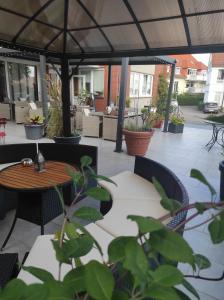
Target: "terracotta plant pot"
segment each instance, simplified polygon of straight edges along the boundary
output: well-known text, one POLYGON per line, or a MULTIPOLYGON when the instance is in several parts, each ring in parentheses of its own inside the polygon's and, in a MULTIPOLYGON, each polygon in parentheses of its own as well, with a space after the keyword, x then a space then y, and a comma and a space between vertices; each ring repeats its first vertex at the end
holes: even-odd
POLYGON ((136 156, 134 155, 144 156, 148 148, 149 143, 152 136, 154 132, 153 130, 151 131, 139 132, 131 131, 124 129, 123 130, 123 135, 124 133, 127 149, 128 156, 129 155, 136 156))
POLYGON ((162 128, 163 122, 163 120, 158 120, 160 121, 156 121, 153 127, 154 128, 162 128))

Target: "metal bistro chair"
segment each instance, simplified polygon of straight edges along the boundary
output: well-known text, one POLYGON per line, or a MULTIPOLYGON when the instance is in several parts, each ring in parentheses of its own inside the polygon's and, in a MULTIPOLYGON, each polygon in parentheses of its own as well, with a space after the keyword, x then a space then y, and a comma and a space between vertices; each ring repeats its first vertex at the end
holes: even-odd
POLYGON ((0 144, 5 144, 5 135, 6 137, 5 129, 7 121, 6 118, 0 118, 0 144))

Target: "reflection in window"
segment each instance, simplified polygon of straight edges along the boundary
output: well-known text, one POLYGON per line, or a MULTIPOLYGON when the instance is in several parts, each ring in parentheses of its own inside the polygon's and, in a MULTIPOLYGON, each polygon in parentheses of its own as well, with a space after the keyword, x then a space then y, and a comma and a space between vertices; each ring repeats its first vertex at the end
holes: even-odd
POLYGON ((5 66, 4 62, 0 62, 0 102, 4 102, 5 99, 3 98, 7 97, 7 92, 6 81, 5 66))
POLYGON ((37 79, 37 74, 36 67, 23 64, 15 63, 8 63, 9 75, 9 83, 11 96, 13 100, 19 100, 17 99, 36 101, 38 100, 37 79))
POLYGON ((130 97, 147 97, 151 96, 152 90, 152 75, 139 73, 133 72, 131 72, 130 79, 130 97))

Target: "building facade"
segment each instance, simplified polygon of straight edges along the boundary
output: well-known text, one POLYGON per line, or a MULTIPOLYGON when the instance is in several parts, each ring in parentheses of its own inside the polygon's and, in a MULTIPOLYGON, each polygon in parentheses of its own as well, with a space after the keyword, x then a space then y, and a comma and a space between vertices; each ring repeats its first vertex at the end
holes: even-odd
POLYGON ((218 103, 219 106, 222 107, 224 106, 224 53, 215 53, 210 55, 209 63, 208 68, 208 75, 205 92, 204 98, 204 102, 214 102, 218 103))
MULTIPOLYGON (((186 93, 193 94, 204 93, 206 84, 207 76, 207 66, 197 60, 191 55, 185 54, 187 55, 171 55, 172 58, 176 59, 176 63, 175 76, 173 92, 175 94, 182 94, 186 93)), ((157 94, 158 82, 158 78, 159 74, 163 74, 169 82, 170 77, 171 69, 169 65, 157 65, 156 68, 154 82, 153 94, 153 98, 156 98, 157 94)))

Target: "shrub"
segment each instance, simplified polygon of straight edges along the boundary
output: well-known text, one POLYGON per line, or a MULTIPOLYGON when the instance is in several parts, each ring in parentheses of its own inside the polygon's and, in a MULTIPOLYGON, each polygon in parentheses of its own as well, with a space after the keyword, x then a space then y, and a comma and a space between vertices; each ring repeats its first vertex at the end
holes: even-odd
POLYGON ((198 106, 199 102, 203 102, 204 96, 204 94, 195 94, 197 95, 189 94, 181 94, 177 96, 178 104, 181 106, 198 106))
POLYGON ((219 123, 224 123, 224 114, 219 116, 213 115, 211 115, 206 118, 207 120, 219 123))

